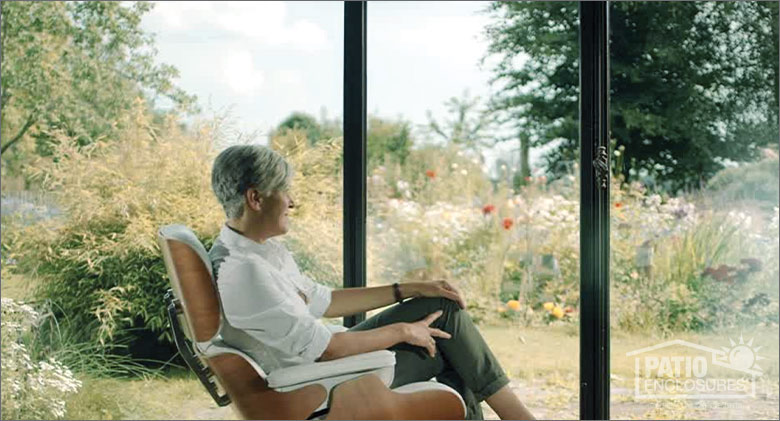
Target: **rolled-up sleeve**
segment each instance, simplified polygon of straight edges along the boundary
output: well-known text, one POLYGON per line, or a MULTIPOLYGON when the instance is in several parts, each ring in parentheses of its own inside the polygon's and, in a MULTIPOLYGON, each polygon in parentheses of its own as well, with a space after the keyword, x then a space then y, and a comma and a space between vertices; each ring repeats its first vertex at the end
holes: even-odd
POLYGON ((313 315, 304 303, 291 300, 279 288, 268 271, 256 264, 246 263, 231 268, 231 274, 224 273, 224 279, 229 280, 226 284, 219 283, 222 301, 230 305, 224 305, 226 318, 233 327, 241 329, 265 345, 274 348, 287 355, 295 355, 308 360, 315 360, 320 357, 327 347, 332 335, 331 331, 313 315))

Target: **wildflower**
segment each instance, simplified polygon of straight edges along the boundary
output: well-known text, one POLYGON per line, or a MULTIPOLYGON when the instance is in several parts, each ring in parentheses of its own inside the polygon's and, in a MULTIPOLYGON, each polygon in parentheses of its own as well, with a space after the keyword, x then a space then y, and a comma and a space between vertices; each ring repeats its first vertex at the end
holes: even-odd
POLYGON ((514 311, 519 311, 521 306, 519 301, 517 300, 511 300, 507 302, 506 306, 510 309, 514 311))
POLYGON ((468 171, 465 169, 463 169, 460 171, 461 175, 466 176, 468 175, 468 171))
POLYGON ((531 176, 527 176, 523 179, 527 182, 531 182, 532 181, 532 177, 531 176))
POLYGON ((436 175, 436 172, 433 170, 426 170, 425 173, 426 176, 431 179, 435 179, 436 175))
POLYGON ((538 178, 539 183, 544 184, 546 183, 547 179, 548 178, 544 175, 543 175, 539 177, 538 178))
POLYGON ((507 310, 507 308, 502 305, 497 307, 497 312, 503 314, 501 313, 505 313, 507 310))
POLYGON ((556 306, 552 309, 552 312, 551 312, 554 317, 558 319, 562 318, 564 315, 564 311, 560 307, 556 306))
POLYGON ((488 215, 494 212, 495 210, 495 206, 491 204, 487 204, 483 207, 482 211, 484 215, 488 215))
POLYGON ((632 271, 629 276, 630 276, 630 278, 635 280, 639 278, 639 275, 637 271, 632 271))
POLYGON ((512 219, 507 217, 508 218, 504 218, 502 223, 505 230, 510 230, 513 224, 513 220, 512 219))
POLYGON ((569 314, 574 312, 574 308, 568 306, 564 308, 564 312, 567 314, 569 314))
POLYGON ((616 202, 614 206, 618 209, 622 207, 622 203, 620 202, 616 202))
POLYGON ((555 306, 554 303, 550 302, 546 302, 543 304, 543 308, 548 311, 552 311, 555 306))

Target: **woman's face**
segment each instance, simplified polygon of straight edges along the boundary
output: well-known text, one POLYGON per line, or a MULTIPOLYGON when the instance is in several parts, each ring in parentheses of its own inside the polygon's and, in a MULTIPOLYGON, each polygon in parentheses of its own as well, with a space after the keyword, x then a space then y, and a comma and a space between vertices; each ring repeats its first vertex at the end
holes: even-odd
POLYGON ((268 237, 284 234, 288 232, 289 226, 289 213, 290 209, 294 208, 295 204, 288 191, 278 191, 263 199, 262 206, 262 211, 260 215, 260 222, 263 226, 264 230, 268 235, 268 237))

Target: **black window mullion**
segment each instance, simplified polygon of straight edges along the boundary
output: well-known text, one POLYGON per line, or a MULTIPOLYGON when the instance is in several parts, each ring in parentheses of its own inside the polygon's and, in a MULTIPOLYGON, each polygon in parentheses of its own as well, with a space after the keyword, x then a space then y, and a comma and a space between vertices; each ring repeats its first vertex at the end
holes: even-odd
POLYGON ((580 419, 609 419, 610 380, 609 313, 609 201, 610 174, 608 134, 609 128, 608 98, 609 92, 608 3, 603 1, 580 2, 580 149, 581 153, 580 237, 581 315, 580 328, 580 419))
MULTIPOLYGON (((344 118, 343 129, 343 251, 344 287, 362 287, 366 285, 366 153, 366 1, 345 1, 344 6, 344 49, 343 112, 344 118)), ((365 319, 365 313, 344 317, 344 326, 351 327, 365 319)))

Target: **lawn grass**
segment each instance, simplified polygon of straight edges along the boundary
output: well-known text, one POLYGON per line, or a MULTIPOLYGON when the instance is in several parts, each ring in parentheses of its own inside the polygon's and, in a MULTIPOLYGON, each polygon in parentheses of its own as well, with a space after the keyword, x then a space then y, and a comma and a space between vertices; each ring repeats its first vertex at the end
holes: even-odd
MULTIPOLYGON (((578 417, 578 383, 579 339, 577 325, 551 326, 547 328, 521 328, 504 325, 500 326, 482 326, 480 330, 510 376, 513 389, 529 406, 536 415, 541 418, 574 419, 578 417)), ((237 419, 231 408, 218 408, 194 376, 183 370, 174 370, 163 376, 144 379, 85 379, 83 389, 69 400, 67 406, 69 419, 237 419)), ((617 418, 657 419, 724 418, 776 418, 778 407, 777 393, 778 361, 778 331, 774 328, 764 328, 743 333, 744 338, 755 337, 754 345, 762 345, 759 354, 763 356, 764 381, 759 389, 763 391, 757 401, 751 404, 749 413, 726 406, 727 402, 711 402, 709 407, 683 400, 640 402, 627 392, 633 379, 633 359, 624 356, 626 352, 668 340, 650 335, 612 333, 612 417, 617 418)), ((729 344, 729 336, 738 341, 740 331, 732 330, 708 334, 680 333, 671 339, 683 339, 713 347, 729 344)), ((485 417, 494 419, 494 414, 485 406, 485 417)))

